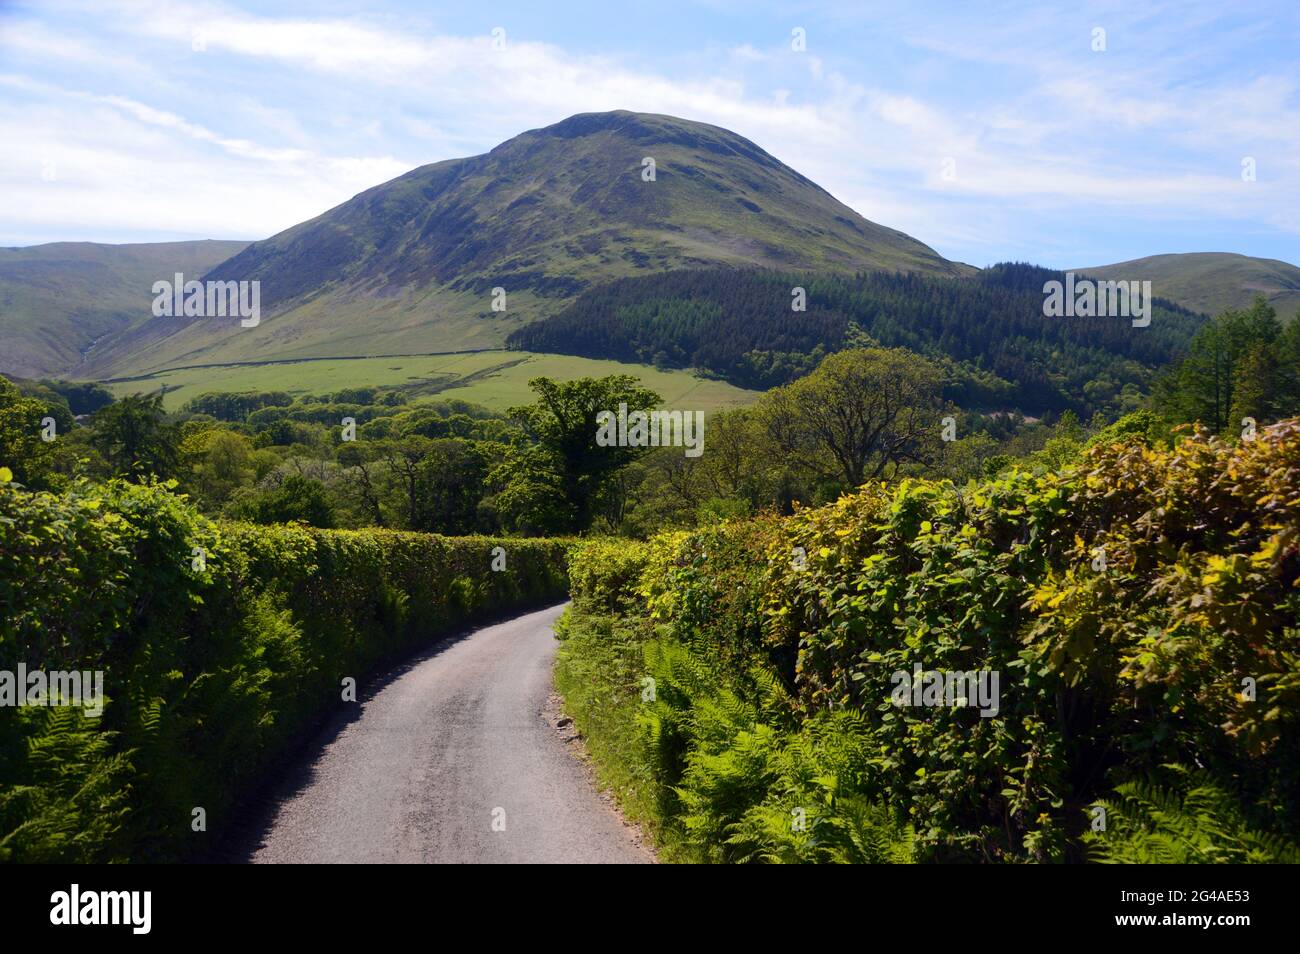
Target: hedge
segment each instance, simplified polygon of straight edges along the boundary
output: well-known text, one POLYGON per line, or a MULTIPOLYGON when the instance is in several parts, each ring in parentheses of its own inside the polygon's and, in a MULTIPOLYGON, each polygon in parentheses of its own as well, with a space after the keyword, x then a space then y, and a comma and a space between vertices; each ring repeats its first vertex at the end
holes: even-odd
MULTIPOLYGON (((662 634, 689 648, 732 695, 760 706, 765 732, 788 733, 849 713, 863 754, 861 772, 839 788, 906 815, 915 831, 917 857, 930 860, 1252 860, 1300 857, 1300 584, 1300 422, 1292 421, 1235 446, 1200 432, 1183 437, 1172 450, 1147 446, 1140 436, 1090 448, 1079 462, 1056 473, 1021 469, 966 487, 928 479, 872 484, 825 507, 661 537, 642 555, 640 579, 627 583, 626 566, 605 587, 587 580, 585 590, 607 597, 598 611, 619 614, 632 605, 647 634, 647 671, 663 667, 662 634), (901 708, 890 699, 894 675, 919 665, 926 671, 992 671, 1000 674, 1001 711, 985 718, 970 706, 901 708), (1110 835, 1094 826, 1098 807, 1110 811, 1110 835)), ((652 757, 677 799, 707 800, 710 783, 691 781, 741 750, 716 738, 717 689, 704 700, 676 698, 646 715, 658 749, 652 757), (672 723, 674 752, 665 754, 662 725, 672 723)), ((733 776, 725 811, 713 806, 716 837, 745 835, 770 793, 759 780, 744 794, 733 776)), ((575 581, 600 572, 580 548, 571 559, 575 581)))
POLYGON ((209 521, 166 485, 81 483, 64 495, 30 492, 9 481, 0 484, 0 669, 103 670, 107 705, 98 719, 73 706, 0 707, 0 861, 150 861, 201 857, 229 827, 234 809, 269 776, 278 760, 333 706, 343 704, 343 680, 352 677, 361 693, 374 666, 475 619, 565 597, 566 541, 531 539, 454 538, 384 530, 324 531, 296 525, 260 526, 209 521), (504 548, 505 569, 492 570, 494 547, 504 548), (198 807, 204 809, 205 830, 195 832, 198 807))

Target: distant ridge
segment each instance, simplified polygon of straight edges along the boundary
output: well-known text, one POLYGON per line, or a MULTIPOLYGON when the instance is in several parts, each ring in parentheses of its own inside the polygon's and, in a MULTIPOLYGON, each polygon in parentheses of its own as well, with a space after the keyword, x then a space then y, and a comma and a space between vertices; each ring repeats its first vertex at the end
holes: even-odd
POLYGON ((111 245, 85 242, 60 242, 20 248, 0 248, 0 372, 27 377, 78 373, 83 354, 96 342, 116 337, 150 317, 151 283, 178 270, 195 278, 246 247, 246 241, 197 241, 111 245))
POLYGON ((1283 323, 1292 320, 1300 309, 1300 267, 1279 260, 1258 258, 1232 253, 1184 253, 1156 255, 1110 265, 1073 269, 1103 279, 1127 279, 1152 280, 1154 294, 1193 310, 1215 315, 1225 310, 1246 308, 1258 294, 1263 294, 1276 310, 1283 323))

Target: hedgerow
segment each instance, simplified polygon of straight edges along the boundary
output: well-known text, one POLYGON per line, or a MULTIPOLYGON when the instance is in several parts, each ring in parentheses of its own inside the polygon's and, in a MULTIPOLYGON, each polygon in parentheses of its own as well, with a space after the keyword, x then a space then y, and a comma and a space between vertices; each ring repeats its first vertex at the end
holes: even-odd
POLYGON ((569 565, 570 591, 574 604, 584 609, 631 612, 640 600, 635 588, 644 572, 649 553, 648 545, 639 541, 593 537, 575 550, 580 558, 569 565))
MULTIPOLYGON (((799 858, 779 814, 753 815, 756 806, 801 807, 833 829, 843 828, 847 801, 876 812, 878 834, 901 812, 915 833, 914 856, 924 860, 1050 861, 1143 856, 1137 842, 1171 843, 1197 823, 1206 834, 1188 857, 1292 858, 1300 824, 1300 646, 1300 422, 1288 422, 1236 446, 1197 432, 1164 449, 1136 440, 1095 445, 1074 465, 1053 473, 1013 469, 979 484, 918 480, 869 485, 829 506, 777 518, 741 521, 653 540, 637 588, 649 675, 669 688, 641 710, 648 729, 645 757, 662 785, 661 826, 718 860, 799 858), (995 671, 1001 684, 998 712, 988 716, 969 706, 898 707, 891 698, 895 674, 925 671, 995 671), (818 805, 808 784, 786 798, 790 774, 772 758, 798 741, 814 764, 831 752, 857 752, 850 771, 832 773, 834 800, 818 805), (1185 808, 1191 818, 1134 810, 1136 792, 1185 808), (1116 821, 1112 838, 1099 826, 1108 813, 1116 821), (744 852, 712 849, 744 843, 744 852)), ((636 603, 626 598, 606 604, 605 613, 636 603)), ((572 565, 595 573, 579 549, 572 565)))
POLYGON ((0 861, 83 861, 166 860, 201 855, 227 829, 234 809, 332 705, 341 704, 343 679, 351 676, 364 693, 367 673, 379 663, 470 620, 564 596, 566 541, 532 539, 451 538, 386 530, 326 531, 295 525, 265 526, 212 522, 162 484, 113 483, 77 485, 64 495, 30 492, 8 481, 0 484, 0 670, 42 667, 52 670, 103 670, 107 705, 98 719, 75 707, 0 708, 0 861), (505 548, 505 569, 491 569, 496 546, 505 548), (194 832, 195 808, 205 811, 206 831, 194 832))

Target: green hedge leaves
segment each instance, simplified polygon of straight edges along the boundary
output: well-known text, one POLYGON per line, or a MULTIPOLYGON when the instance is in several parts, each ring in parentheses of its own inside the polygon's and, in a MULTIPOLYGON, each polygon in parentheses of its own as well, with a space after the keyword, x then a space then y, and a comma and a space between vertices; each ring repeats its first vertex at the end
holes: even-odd
MULTIPOLYGON (((1202 433, 1189 434, 1168 450, 1137 440, 1100 443, 1059 473, 1013 469, 980 483, 915 480, 869 485, 829 506, 659 537, 634 554, 641 571, 579 550, 572 558, 576 607, 639 617, 650 642, 668 639, 696 655, 722 688, 675 702, 675 767, 663 762, 678 822, 689 827, 721 780, 703 782, 697 756, 719 757, 717 734, 709 730, 719 690, 760 709, 774 680, 790 701, 769 716, 737 716, 750 744, 759 724, 788 735, 804 736, 838 712, 854 715, 856 743, 835 742, 835 751, 858 750, 862 769, 837 779, 837 791, 904 814, 915 830, 917 858, 933 860, 1055 861, 1119 855, 1119 839, 1176 837, 1170 815, 1132 815, 1132 792, 1194 810, 1205 805, 1203 828, 1241 843, 1217 846, 1218 856, 1260 859, 1256 843, 1289 845, 1300 835, 1300 424, 1293 420, 1234 445, 1202 433), (925 671, 988 671, 1000 674, 1000 709, 987 719, 971 706, 899 707, 891 698, 895 673, 925 671), (1092 822, 1108 803, 1122 825, 1112 851, 1092 822)), ((755 819, 723 812, 730 820, 709 838, 741 838, 761 827, 755 819)), ((782 851, 771 839, 750 854, 782 851)), ((759 780, 759 804, 775 784, 759 780)), ((728 759, 746 756, 730 741, 728 759)))
POLYGON ((326 531, 295 525, 259 526, 209 521, 166 485, 79 484, 63 495, 29 492, 10 482, 0 484, 0 669, 103 670, 107 706, 97 720, 72 707, 0 707, 0 861, 148 861, 199 856, 229 823, 232 810, 340 697, 345 676, 366 690, 365 676, 374 666, 469 621, 564 597, 566 542, 536 539, 451 538, 386 530, 326 531), (206 832, 193 831, 195 807, 206 812, 206 832), (494 547, 505 549, 505 570, 492 570, 494 547))

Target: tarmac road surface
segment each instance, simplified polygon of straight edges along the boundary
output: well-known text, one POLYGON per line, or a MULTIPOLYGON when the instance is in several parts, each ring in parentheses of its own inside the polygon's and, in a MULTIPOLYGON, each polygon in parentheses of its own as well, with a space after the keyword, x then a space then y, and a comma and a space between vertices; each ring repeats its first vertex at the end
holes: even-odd
POLYGON ((654 859, 594 788, 587 769, 573 756, 547 708, 556 643, 551 626, 564 607, 558 605, 448 639, 393 674, 352 713, 326 727, 297 770, 290 772, 257 833, 247 860, 259 863, 409 862, 416 863, 647 863, 654 859))

